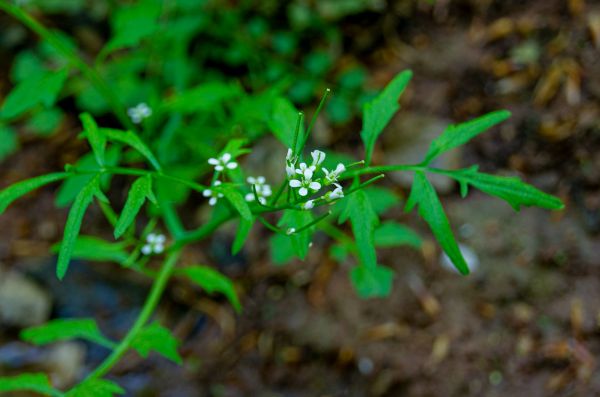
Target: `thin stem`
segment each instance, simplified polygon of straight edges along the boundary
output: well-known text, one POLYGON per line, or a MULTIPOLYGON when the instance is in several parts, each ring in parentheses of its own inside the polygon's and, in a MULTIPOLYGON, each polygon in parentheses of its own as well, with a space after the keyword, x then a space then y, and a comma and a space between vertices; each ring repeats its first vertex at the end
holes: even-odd
POLYGON ((37 34, 67 58, 72 66, 80 71, 95 87, 104 97, 122 124, 132 131, 136 130, 135 126, 128 117, 120 100, 113 92, 101 76, 90 66, 79 57, 75 52, 65 45, 57 35, 42 25, 32 17, 16 5, 11 4, 6 0, 0 0, 0 8, 18 20, 37 34))
POLYGON ((268 229, 276 233, 281 234, 285 234, 285 232, 281 229, 273 225, 269 222, 263 217, 262 216, 258 216, 257 219, 268 229))
POLYGON ((298 115, 297 121, 294 134, 294 138, 292 148, 292 155, 294 158, 297 154, 296 148, 299 134, 301 130, 301 127, 304 115, 303 112, 299 112, 298 115))
POLYGON ((147 323, 156 308, 169 279, 172 274, 180 254, 180 250, 173 250, 168 255, 160 270, 160 271, 152 286, 152 288, 136 321, 127 334, 118 344, 109 356, 91 373, 87 376, 86 381, 92 379, 96 379, 106 375, 130 348, 132 343, 138 334, 147 323))
POLYGON ((331 91, 329 88, 327 88, 312 118, 308 128, 304 136, 299 149, 298 148, 298 153, 302 153, 307 141, 314 126, 316 122, 317 118, 326 102, 327 99, 331 91))
POLYGON ((293 234, 301 232, 305 230, 314 226, 322 221, 330 215, 333 213, 329 210, 328 212, 315 219, 311 222, 297 229, 293 234))

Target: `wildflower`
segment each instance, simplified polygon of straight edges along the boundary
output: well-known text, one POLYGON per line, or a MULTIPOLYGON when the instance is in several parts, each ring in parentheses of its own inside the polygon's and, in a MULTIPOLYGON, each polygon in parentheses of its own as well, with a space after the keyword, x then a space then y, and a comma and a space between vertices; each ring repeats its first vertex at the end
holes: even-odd
POLYGON ((336 183, 333 184, 337 187, 331 192, 329 192, 325 194, 325 198, 327 201, 331 201, 339 199, 344 197, 344 192, 343 194, 342 186, 336 183))
POLYGON ((133 123, 139 124, 145 119, 152 115, 152 110, 146 103, 142 102, 135 106, 136 107, 129 108, 127 112, 133 123))
POLYGON ((293 155, 293 151, 289 148, 286 157, 286 173, 289 179, 295 175, 295 165, 297 160, 293 155))
POLYGON ((296 229, 292 227, 293 228, 288 228, 286 232, 287 235, 291 235, 295 233, 296 231, 296 229))
POLYGON ((311 167, 312 166, 315 170, 316 168, 316 167, 320 166, 323 161, 325 160, 326 155, 323 151, 315 150, 311 152, 311 156, 313 160, 311 167))
POLYGON ((325 175, 324 181, 326 185, 329 185, 335 182, 337 182, 339 175, 346 170, 345 166, 343 164, 339 163, 336 168, 335 170, 329 171, 325 168, 323 168, 323 173, 324 171, 325 175))
MULTIPOLYGON (((256 196, 258 196, 258 200, 261 204, 265 205, 267 201, 266 198, 272 195, 271 185, 266 184, 266 180, 263 176, 255 177, 248 177, 247 182, 253 186, 256 191, 256 196)), ((246 194, 245 199, 246 201, 251 202, 255 200, 254 192, 246 194)))
POLYGON ((208 161, 209 164, 215 166, 215 170, 220 172, 224 170, 225 168, 229 169, 233 169, 237 168, 238 164, 234 161, 232 161, 232 157, 230 153, 225 153, 218 158, 210 158, 208 161))
POLYGON ((144 255, 159 254, 164 251, 164 244, 166 240, 165 236, 161 234, 149 233, 146 238, 146 244, 142 247, 141 251, 144 255))
POLYGON ((291 179, 288 185, 294 188, 299 188, 298 193, 302 196, 306 196, 308 193, 308 188, 316 192, 321 188, 321 184, 318 182, 312 180, 313 173, 314 169, 312 167, 308 167, 305 163, 301 163, 300 168, 296 170, 296 174, 302 175, 301 179, 291 179))
MULTIPOLYGON (((209 205, 213 206, 217 203, 218 199, 223 197, 223 194, 212 189, 205 189, 202 193, 204 197, 210 197, 209 201, 209 205)), ((218 186, 221 185, 221 181, 215 181, 212 187, 218 186)))
POLYGON ((314 200, 309 200, 307 201, 301 205, 302 208, 306 210, 310 210, 310 209, 314 208, 314 200))

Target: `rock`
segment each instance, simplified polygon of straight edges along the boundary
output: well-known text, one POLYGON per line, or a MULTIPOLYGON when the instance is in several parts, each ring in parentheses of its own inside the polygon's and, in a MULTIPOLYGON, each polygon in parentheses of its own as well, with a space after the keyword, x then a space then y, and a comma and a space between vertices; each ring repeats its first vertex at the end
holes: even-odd
POLYGON ((23 275, 15 271, 0 269, 0 324, 8 326, 23 328, 41 324, 47 321, 49 317, 51 308, 51 296, 43 289, 35 283, 23 275))
POLYGON ((64 388, 72 386, 79 378, 82 368, 84 368, 86 352, 83 344, 76 342, 65 342, 53 345, 47 353, 43 364, 49 373, 52 380, 52 384, 59 388, 64 388))

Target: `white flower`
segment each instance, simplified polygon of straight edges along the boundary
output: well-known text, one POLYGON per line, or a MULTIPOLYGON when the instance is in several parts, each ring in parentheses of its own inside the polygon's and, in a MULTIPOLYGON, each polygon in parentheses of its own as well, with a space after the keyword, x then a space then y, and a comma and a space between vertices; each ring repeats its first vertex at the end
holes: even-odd
POLYGON ((313 166, 308 167, 306 163, 301 163, 298 169, 295 170, 296 174, 302 175, 305 179, 312 179, 312 177, 314 173, 315 167, 313 166))
POLYGON ((218 158, 210 158, 208 161, 209 164, 215 166, 215 170, 220 172, 224 170, 225 168, 229 169, 233 169, 237 168, 238 164, 234 161, 231 161, 232 157, 230 153, 224 153, 223 155, 218 158))
POLYGON ((296 231, 296 229, 292 227, 293 228, 288 228, 286 232, 287 235, 291 235, 295 233, 296 231))
MULTIPOLYGON (((289 185, 293 188, 299 188, 298 193, 303 197, 308 195, 308 188, 316 192, 321 188, 321 183, 313 181, 309 178, 305 178, 300 179, 293 179, 289 181, 289 185)), ((311 174, 312 177, 312 171, 311 174)))
POLYGON ((127 112, 133 123, 139 124, 145 119, 152 115, 152 109, 145 103, 141 103, 133 107, 129 108, 127 112))
POLYGON ((311 156, 313 160, 312 165, 315 168, 321 165, 321 164, 325 159, 326 155, 323 151, 315 150, 311 152, 311 156))
POLYGON ((297 160, 293 155, 293 151, 289 148, 288 151, 286 155, 286 173, 289 179, 295 175, 295 165, 297 160))
POLYGON ((325 198, 327 201, 331 201, 339 199, 344 197, 344 192, 343 194, 342 186, 336 183, 333 184, 337 187, 331 192, 329 192, 325 194, 325 198))
POLYGON ((164 251, 164 246, 166 239, 165 235, 159 234, 151 233, 146 236, 146 244, 142 247, 141 251, 144 255, 159 254, 164 251))
MULTIPOLYGON (((256 191, 256 196, 258 196, 258 200, 261 204, 265 205, 267 201, 266 198, 272 195, 271 185, 266 184, 266 180, 263 176, 255 177, 248 177, 247 182, 253 186, 256 191)), ((254 192, 246 194, 245 199, 246 201, 251 202, 255 200, 254 192)))
POLYGON ((346 170, 345 166, 343 164, 339 163, 334 171, 329 171, 325 168, 323 168, 323 172, 325 173, 325 183, 328 185, 337 182, 339 175, 346 170))
POLYGON ((314 208, 314 202, 313 200, 309 200, 307 201, 301 205, 302 208, 306 210, 310 210, 310 209, 314 208))
MULTIPOLYGON (((209 206, 213 206, 217 203, 218 199, 223 197, 223 194, 212 189, 205 189, 202 193, 204 197, 210 197, 209 202, 209 206)), ((215 181, 213 185, 213 187, 221 185, 221 181, 215 181)))

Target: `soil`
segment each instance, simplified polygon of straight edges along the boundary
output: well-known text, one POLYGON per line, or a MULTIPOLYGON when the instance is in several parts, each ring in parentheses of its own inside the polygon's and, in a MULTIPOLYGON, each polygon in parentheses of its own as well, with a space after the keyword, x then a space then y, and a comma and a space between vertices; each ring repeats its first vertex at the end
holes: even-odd
MULTIPOLYGON (((600 3, 582 0, 496 1, 436 1, 433 6, 427 2, 391 1, 384 12, 358 14, 339 22, 348 38, 347 54, 367 61, 374 86, 382 86, 397 72, 410 67, 416 74, 402 101, 402 108, 375 154, 375 161, 385 162, 386 147, 403 145, 401 129, 411 128, 398 119, 422 114, 458 122, 495 109, 509 109, 514 116, 501 127, 472 141, 458 156, 459 166, 479 164, 482 170, 498 174, 516 174, 540 188, 566 200, 566 210, 554 213, 527 208, 516 214, 505 202, 473 192, 463 200, 452 186, 442 200, 461 243, 475 251, 480 264, 470 277, 462 277, 440 266, 440 251, 421 220, 396 208, 387 216, 412 225, 427 239, 420 253, 408 248, 381 250, 380 262, 396 271, 393 294, 386 299, 360 300, 347 280, 352 263, 338 265, 326 256, 330 240, 318 235, 307 261, 282 267, 271 265, 264 241, 269 232, 256 228, 242 253, 232 258, 227 253, 234 234, 226 227, 209 242, 187 253, 189 259, 218 265, 238 284, 245 311, 236 316, 225 301, 202 296, 180 280, 172 282, 156 316, 182 340, 183 368, 154 355, 146 361, 131 353, 111 374, 132 396, 415 396, 600 396, 600 258, 600 33, 600 3)), ((53 279, 54 259, 47 252, 59 238, 67 211, 54 209, 52 188, 45 188, 16 203, 0 219, 0 262, 29 276, 52 294, 54 316, 94 316, 108 336, 121 336, 141 305, 149 282, 111 265, 74 264, 73 273, 62 284, 53 279)), ((75 116, 48 140, 22 135, 20 152, 5 160, 0 169, 1 186, 62 167, 85 149, 75 139, 75 116)), ((43 353, 18 342, 18 328, 1 328, 0 367, 14 373, 40 365, 43 353), (14 348, 34 352, 31 360, 18 359, 8 353, 14 348)), ((96 208, 86 216, 85 231, 108 234, 96 208)), ((105 353, 87 344, 84 371, 93 367, 105 353)), ((359 131, 357 123, 335 130, 337 148, 347 148, 343 134, 359 131)))

